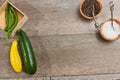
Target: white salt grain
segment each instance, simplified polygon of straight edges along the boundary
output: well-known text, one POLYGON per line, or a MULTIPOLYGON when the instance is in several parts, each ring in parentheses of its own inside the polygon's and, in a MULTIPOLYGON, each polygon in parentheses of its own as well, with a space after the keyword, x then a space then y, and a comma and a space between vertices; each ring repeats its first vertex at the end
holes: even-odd
POLYGON ((105 37, 107 37, 107 38, 112 38, 113 39, 113 38, 117 38, 120 33, 120 25, 117 22, 113 21, 113 27, 111 26, 111 21, 108 21, 103 24, 103 28, 102 28, 102 31, 105 37), (114 29, 113 28, 114 27, 114 29), (114 30, 114 29, 116 29, 114 30))

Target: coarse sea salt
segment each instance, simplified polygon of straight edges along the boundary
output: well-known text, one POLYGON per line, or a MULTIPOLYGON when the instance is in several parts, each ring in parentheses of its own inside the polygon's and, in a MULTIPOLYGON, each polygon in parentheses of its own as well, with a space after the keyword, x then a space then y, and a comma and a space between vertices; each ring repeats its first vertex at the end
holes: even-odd
POLYGON ((104 36, 111 39, 116 38, 119 36, 120 32, 120 26, 117 22, 113 21, 113 27, 111 25, 111 21, 108 21, 104 23, 102 28, 102 32, 104 36), (114 27, 114 29, 112 28, 114 27))

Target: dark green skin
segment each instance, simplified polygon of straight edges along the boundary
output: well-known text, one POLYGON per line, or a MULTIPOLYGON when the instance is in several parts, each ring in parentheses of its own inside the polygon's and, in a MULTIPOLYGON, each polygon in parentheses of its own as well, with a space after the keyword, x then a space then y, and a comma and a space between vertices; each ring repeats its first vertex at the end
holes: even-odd
POLYGON ((17 31, 17 33, 19 37, 19 43, 22 54, 24 68, 27 73, 30 74, 34 74, 36 72, 37 68, 37 66, 35 58, 33 49, 30 41, 28 37, 24 31, 20 29, 17 31))

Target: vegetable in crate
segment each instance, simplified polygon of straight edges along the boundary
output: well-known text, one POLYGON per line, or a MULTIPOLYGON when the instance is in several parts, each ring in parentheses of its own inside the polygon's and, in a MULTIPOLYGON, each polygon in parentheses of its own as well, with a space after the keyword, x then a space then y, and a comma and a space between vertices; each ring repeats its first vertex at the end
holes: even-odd
POLYGON ((24 68, 26 72, 30 74, 34 74, 36 72, 37 68, 37 66, 35 58, 33 49, 30 41, 28 37, 24 31, 20 29, 17 31, 17 33, 19 37, 19 41, 20 45, 19 43, 20 47, 20 48, 22 55, 24 68))
POLYGON ((18 50, 18 41, 16 40, 15 39, 12 43, 10 53, 10 61, 11 65, 15 72, 17 72, 17 73, 22 71, 22 64, 20 56, 18 50))
POLYGON ((8 6, 7 6, 5 15, 6 25, 5 31, 7 34, 7 40, 11 35, 13 30, 14 30, 18 23, 18 15, 16 9, 14 9, 9 3, 8 6))

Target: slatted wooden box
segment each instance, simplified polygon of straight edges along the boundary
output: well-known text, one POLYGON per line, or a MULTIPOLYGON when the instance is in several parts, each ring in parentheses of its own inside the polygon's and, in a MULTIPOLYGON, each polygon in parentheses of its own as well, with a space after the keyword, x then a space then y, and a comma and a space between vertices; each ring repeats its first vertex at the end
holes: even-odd
POLYGON ((14 36, 17 30, 23 26, 24 24, 28 19, 27 15, 25 14, 11 3, 9 0, 6 0, 0 8, 0 27, 3 31, 6 27, 5 16, 5 11, 8 5, 9 4, 16 9, 18 16, 18 23, 14 30, 13 31, 11 36, 14 36))

